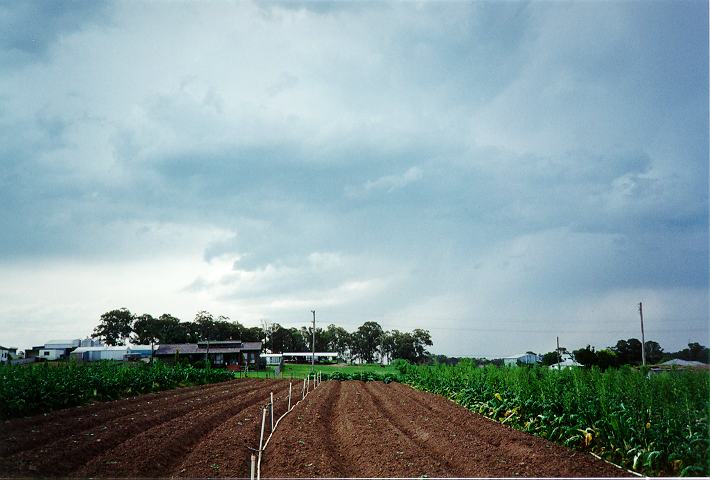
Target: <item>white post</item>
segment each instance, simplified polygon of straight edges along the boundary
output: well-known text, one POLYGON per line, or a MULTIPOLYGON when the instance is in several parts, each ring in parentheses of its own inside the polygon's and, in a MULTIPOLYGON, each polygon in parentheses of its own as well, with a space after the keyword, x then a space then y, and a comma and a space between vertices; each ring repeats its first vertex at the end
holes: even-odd
POLYGON ((306 398, 305 397, 305 392, 306 380, 304 377, 302 388, 302 399, 306 398))
POLYGON ((310 389, 310 374, 308 374, 307 377, 307 382, 306 391, 307 393, 310 389))
POLYGON ((292 387, 292 382, 290 382, 289 385, 288 403, 288 407, 287 411, 290 412, 291 410, 291 405, 292 387))
POLYGON ((266 408, 264 408, 262 412, 262 421, 260 437, 259 446, 258 458, 257 465, 257 480, 261 479, 260 478, 260 467, 262 455, 264 431, 266 419, 266 408))
POLYGON ((271 432, 275 431, 274 430, 274 405, 273 392, 271 392, 270 395, 270 407, 271 427, 271 432))
POLYGON ((253 454, 251 454, 251 465, 250 476, 250 480, 255 480, 256 462, 256 456, 253 454))

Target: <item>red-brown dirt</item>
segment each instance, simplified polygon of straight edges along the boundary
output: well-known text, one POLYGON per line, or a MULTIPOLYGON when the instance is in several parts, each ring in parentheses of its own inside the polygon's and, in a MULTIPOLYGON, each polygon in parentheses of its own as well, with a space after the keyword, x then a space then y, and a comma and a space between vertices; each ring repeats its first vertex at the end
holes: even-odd
MULTIPOLYGON (((466 410, 439 396, 416 391, 406 385, 335 381, 323 383, 282 420, 263 456, 262 477, 413 477, 584 476, 626 476, 626 472, 594 458, 511 429, 466 410)), ((268 401, 270 391, 275 395, 275 419, 287 410, 288 381, 244 379, 206 386, 186 388, 86 406, 0 423, 0 477, 151 477, 170 478, 249 477, 250 449, 258 446, 262 408, 268 401)), ((300 384, 294 386, 294 395, 300 397, 300 384)))
POLYGON ((442 397, 418 391, 402 384, 364 383, 358 381, 342 382, 325 382, 282 421, 264 454, 262 473, 263 478, 305 477, 499 477, 613 477, 630 476, 627 472, 584 453, 577 452, 531 435, 517 431, 473 413, 442 397))
MULTIPOLYGON (((182 463, 196 445, 206 442, 219 427, 248 412, 258 411, 268 400, 270 391, 282 399, 289 382, 251 379, 244 379, 206 386, 181 389, 122 400, 69 409, 29 418, 7 421, 0 424, 9 435, 0 435, 0 477, 72 476, 79 477, 169 477, 174 469, 182 463)), ((242 460, 232 462, 236 470, 222 470, 222 466, 213 462, 209 472, 184 467, 178 474, 185 477, 225 476, 244 477, 249 473, 249 454, 245 445, 258 447, 258 436, 254 435, 256 416, 250 413, 253 419, 230 432, 238 449, 231 451, 231 456, 242 460)))

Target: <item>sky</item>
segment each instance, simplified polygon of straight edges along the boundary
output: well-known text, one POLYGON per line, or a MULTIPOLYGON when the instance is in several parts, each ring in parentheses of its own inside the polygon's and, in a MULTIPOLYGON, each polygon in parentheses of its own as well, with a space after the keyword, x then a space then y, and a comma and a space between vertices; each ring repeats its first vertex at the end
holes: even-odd
POLYGON ((640 338, 638 303, 643 301, 646 338, 673 352, 693 340, 708 345, 708 2, 683 0, 639 2, 216 2, 0 2, 0 345, 24 348, 54 339, 89 336, 103 312, 120 307, 156 316, 166 312, 190 321, 200 309, 254 326, 265 320, 290 327, 307 326, 315 309, 319 326, 335 323, 352 331, 366 321, 376 321, 388 330, 430 329, 434 353, 465 356, 504 356, 526 351, 547 352, 559 344, 572 349, 590 344, 602 349, 622 338, 640 338))

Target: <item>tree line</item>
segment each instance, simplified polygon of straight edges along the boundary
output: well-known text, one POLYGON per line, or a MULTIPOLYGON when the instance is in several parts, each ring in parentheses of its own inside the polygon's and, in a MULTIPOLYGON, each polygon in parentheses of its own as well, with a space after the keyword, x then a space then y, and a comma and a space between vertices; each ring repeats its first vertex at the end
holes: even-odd
MULTIPOLYGON (((273 353, 305 352, 313 349, 313 327, 287 328, 275 323, 258 327, 247 327, 224 316, 215 317, 207 311, 198 312, 193 321, 183 321, 167 313, 154 318, 151 314, 135 315, 125 308, 104 312, 91 337, 100 339, 108 345, 124 345, 127 340, 135 344, 174 344, 221 340, 262 341, 265 349, 273 353)), ((332 324, 324 328, 317 327, 315 331, 315 351, 337 352, 339 357, 352 362, 357 360, 369 363, 386 359, 404 359, 414 363, 421 363, 428 360, 430 355, 426 348, 433 345, 429 331, 415 328, 411 333, 397 330, 386 331, 376 322, 367 321, 351 333, 342 327, 332 324)))
MULTIPOLYGON (((610 367, 615 367, 623 365, 640 365, 642 361, 642 342, 634 337, 626 340, 621 339, 613 346, 598 350, 589 345, 583 348, 569 352, 562 347, 559 356, 573 359, 582 365, 588 367, 596 366, 603 370, 610 367)), ((698 343, 689 343, 687 348, 674 352, 666 352, 657 341, 645 341, 645 349, 646 363, 651 365, 674 359, 697 361, 708 364, 710 360, 710 350, 698 343)), ((543 364, 550 365, 558 363, 558 352, 547 352, 542 357, 543 364)))
MULTIPOLYGON (((570 351, 562 346, 559 351, 551 351, 541 355, 541 363, 546 366, 557 364, 561 360, 571 359, 586 367, 591 367, 595 366, 603 370, 612 367, 617 367, 625 365, 638 365, 642 364, 641 347, 641 341, 635 338, 625 340, 620 338, 614 346, 598 350, 590 345, 580 349, 570 351)), ((666 352, 656 341, 645 341, 646 362, 651 365, 673 359, 679 359, 710 364, 710 349, 696 342, 689 343, 688 347, 675 352, 666 352)), ((444 355, 437 355, 430 358, 433 363, 455 365, 464 360, 472 362, 478 365, 493 365, 502 366, 505 361, 501 358, 496 359, 448 357, 444 355)), ((536 353, 528 350, 529 355, 536 353)))

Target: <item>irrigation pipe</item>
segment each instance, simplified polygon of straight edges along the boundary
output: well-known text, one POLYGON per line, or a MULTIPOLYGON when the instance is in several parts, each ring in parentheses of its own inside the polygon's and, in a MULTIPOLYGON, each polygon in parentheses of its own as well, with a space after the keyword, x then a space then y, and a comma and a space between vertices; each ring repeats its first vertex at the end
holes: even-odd
POLYGON ((634 475, 638 477, 644 477, 644 475, 625 468, 621 466, 607 460, 596 454, 592 452, 588 452, 596 458, 627 472, 634 475))
MULTIPOLYGON (((310 391, 306 391, 302 398, 277 419, 275 423, 273 421, 273 393, 271 393, 271 399, 269 404, 271 413, 272 430, 263 445, 263 447, 261 442, 263 438, 264 430, 264 425, 266 421, 266 407, 264 407, 262 417, 261 437, 260 441, 257 464, 256 467, 256 480, 260 480, 260 471, 262 455, 274 433, 280 421, 300 403, 305 400, 305 399, 310 391)), ((289 396, 288 400, 290 405, 291 384, 289 390, 289 396)), ((314 385, 313 389, 314 391, 316 386, 315 379, 315 373, 314 376, 314 385)), ((310 382, 310 374, 308 378, 310 382)), ((252 479, 253 477, 253 471, 252 473, 252 479)))

